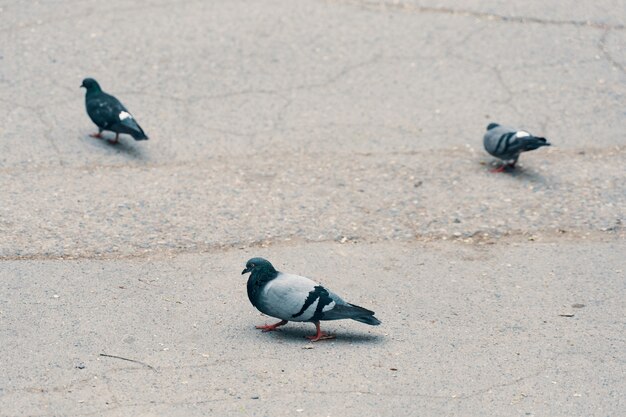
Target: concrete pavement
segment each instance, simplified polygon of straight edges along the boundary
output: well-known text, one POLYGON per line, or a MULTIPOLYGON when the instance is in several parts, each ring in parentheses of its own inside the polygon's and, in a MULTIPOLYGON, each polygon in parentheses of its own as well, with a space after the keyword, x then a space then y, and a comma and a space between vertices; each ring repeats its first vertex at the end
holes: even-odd
POLYGON ((623 241, 609 244, 559 241, 551 243, 515 243, 479 246, 440 243, 300 244, 230 250, 153 259, 48 261, 4 261, 2 276, 3 370, 2 411, 4 415, 157 415, 180 416, 223 415, 510 415, 617 415, 624 407, 624 318, 623 241), (257 312, 248 302, 241 270, 247 258, 259 254, 273 260, 281 270, 311 275, 350 300, 373 309, 384 323, 374 328, 355 322, 323 322, 323 328, 337 335, 337 340, 312 344, 302 337, 314 332, 314 325, 290 323, 279 332, 262 333, 252 326, 273 321, 257 312), (98 356, 102 353, 137 360, 145 364, 98 356))
POLYGON ((415 415, 614 416, 626 414, 624 231, 625 184, 626 8, 623 1, 576 2, 418 1, 346 1, 109 2, 0 2, 0 186, 0 416, 186 416, 217 415, 300 416, 415 415), (266 256, 280 269, 316 278, 351 301, 374 309, 384 325, 374 328, 350 321, 326 324, 337 340, 313 345, 302 339, 314 326, 293 324, 273 334, 261 334, 252 327, 267 320, 248 304, 240 271, 249 256, 266 256), (125 136, 117 147, 88 137, 94 128, 84 111, 84 92, 77 87, 85 76, 93 76, 132 111, 151 139, 140 143, 125 136), (482 149, 481 136, 490 120, 517 126, 547 137, 555 145, 520 157, 521 168, 513 174, 489 174, 490 159, 482 149))

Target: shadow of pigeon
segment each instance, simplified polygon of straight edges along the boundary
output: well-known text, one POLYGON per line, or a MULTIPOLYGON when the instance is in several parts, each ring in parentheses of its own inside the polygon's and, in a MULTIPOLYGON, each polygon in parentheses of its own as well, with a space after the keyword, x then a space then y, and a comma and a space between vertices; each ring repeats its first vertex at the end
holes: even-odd
POLYGON ((275 331, 264 333, 257 329, 252 329, 265 337, 272 338, 277 341, 293 343, 295 345, 305 346, 309 343, 313 346, 322 345, 330 343, 337 344, 379 344, 384 341, 384 337, 380 335, 359 332, 345 331, 337 332, 329 331, 327 327, 324 331, 336 337, 333 339, 315 342, 308 342, 306 336, 312 336, 315 332, 315 327, 289 327, 285 326, 275 331))
POLYGON ((134 159, 142 160, 144 157, 140 147, 135 146, 131 138, 121 137, 117 143, 113 143, 114 135, 110 138, 103 134, 103 139, 94 138, 90 136, 86 136, 86 139, 100 148, 110 151, 116 151, 116 153, 126 155, 134 159))
POLYGON ((530 168, 522 166, 518 166, 514 168, 516 169, 511 169, 505 172, 514 178, 531 182, 545 183, 545 177, 538 172, 530 168))
POLYGON ((525 181, 544 184, 546 180, 544 176, 531 168, 522 165, 518 165, 514 167, 505 167, 502 172, 493 172, 492 170, 501 166, 501 164, 497 161, 491 161, 487 162, 482 159, 479 163, 483 168, 487 168, 490 174, 495 176, 502 175, 525 181))

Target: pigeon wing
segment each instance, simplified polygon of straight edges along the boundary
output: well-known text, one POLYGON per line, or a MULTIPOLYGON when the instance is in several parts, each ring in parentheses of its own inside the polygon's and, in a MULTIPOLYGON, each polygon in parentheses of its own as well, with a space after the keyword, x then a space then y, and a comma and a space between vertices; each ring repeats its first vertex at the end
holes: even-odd
POLYGON ((124 111, 127 111, 123 105, 116 98, 105 93, 101 93, 94 97, 88 97, 86 104, 87 112, 92 121, 100 128, 108 130, 115 124, 119 123, 119 114, 124 111))
POLYGON ((329 310, 338 303, 345 303, 341 298, 330 292, 314 281, 308 278, 296 275, 279 273, 277 277, 266 284, 261 293, 257 305, 258 309, 268 315, 289 321, 314 321, 323 319, 324 312, 329 310))

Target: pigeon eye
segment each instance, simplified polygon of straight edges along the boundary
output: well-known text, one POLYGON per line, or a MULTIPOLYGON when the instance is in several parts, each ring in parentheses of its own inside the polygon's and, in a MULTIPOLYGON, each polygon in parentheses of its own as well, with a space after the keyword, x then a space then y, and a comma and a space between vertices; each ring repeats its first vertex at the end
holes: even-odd
POLYGON ((251 265, 250 263, 250 267, 253 268, 256 266, 252 263, 251 265))

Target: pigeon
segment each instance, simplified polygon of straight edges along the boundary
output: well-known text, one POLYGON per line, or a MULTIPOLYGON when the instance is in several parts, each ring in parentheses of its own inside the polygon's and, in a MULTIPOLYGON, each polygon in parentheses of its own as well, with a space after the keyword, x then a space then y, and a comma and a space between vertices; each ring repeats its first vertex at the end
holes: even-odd
POLYGON ((259 257, 248 260, 242 274, 251 273, 246 286, 249 299, 253 305, 264 314, 281 319, 278 323, 255 327, 265 332, 273 331, 291 321, 310 322, 316 325, 316 335, 306 337, 313 342, 328 339, 335 337, 322 332, 320 326, 320 320, 352 319, 370 325, 378 325, 382 323, 374 316, 374 312, 356 305, 348 303, 319 284, 308 278, 277 271, 268 260, 259 257))
POLYGON ((98 126, 98 133, 89 135, 96 138, 102 138, 102 130, 113 131, 116 135, 113 143, 117 143, 120 133, 130 134, 135 140, 148 140, 147 136, 131 114, 118 99, 102 91, 100 86, 97 81, 91 78, 85 78, 82 82, 81 88, 86 88, 85 104, 87 112, 92 121, 98 126))
POLYGON ((505 162, 501 166, 491 171, 494 172, 503 172, 507 167, 514 168, 517 161, 521 153, 537 149, 541 147, 551 145, 545 138, 533 136, 529 132, 521 130, 517 130, 494 123, 490 123, 487 128, 483 141, 485 150, 494 157, 498 158, 505 162))

